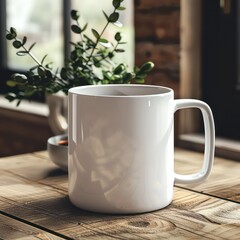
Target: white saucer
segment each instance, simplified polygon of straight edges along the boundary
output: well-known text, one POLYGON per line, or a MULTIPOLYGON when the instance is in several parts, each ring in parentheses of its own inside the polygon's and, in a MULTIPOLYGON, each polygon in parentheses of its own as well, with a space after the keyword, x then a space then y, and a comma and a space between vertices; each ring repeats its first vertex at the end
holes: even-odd
POLYGON ((67 138, 67 134, 62 134, 64 135, 60 135, 54 136, 49 138, 47 142, 47 148, 49 156, 52 162, 53 162, 62 169, 66 171, 68 171, 68 146, 66 145, 60 145, 58 144, 60 140, 66 140, 67 138))

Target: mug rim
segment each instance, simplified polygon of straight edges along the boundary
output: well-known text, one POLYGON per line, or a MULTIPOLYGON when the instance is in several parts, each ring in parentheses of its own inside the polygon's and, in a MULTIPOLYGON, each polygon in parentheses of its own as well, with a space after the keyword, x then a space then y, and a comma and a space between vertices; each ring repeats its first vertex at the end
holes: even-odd
POLYGON ((101 97, 120 98, 132 98, 147 97, 166 96, 170 95, 174 93, 173 89, 172 89, 168 87, 157 85, 137 84, 106 84, 102 85, 88 85, 73 87, 68 90, 68 93, 73 94, 75 94, 79 96, 101 97), (132 87, 139 88, 145 88, 149 90, 154 88, 154 91, 158 90, 159 92, 150 93, 142 94, 132 94, 124 95, 104 94, 100 94, 96 92, 89 93, 88 94, 86 90, 91 89, 101 89, 102 87, 102 90, 108 88, 118 88, 134 88, 132 87))

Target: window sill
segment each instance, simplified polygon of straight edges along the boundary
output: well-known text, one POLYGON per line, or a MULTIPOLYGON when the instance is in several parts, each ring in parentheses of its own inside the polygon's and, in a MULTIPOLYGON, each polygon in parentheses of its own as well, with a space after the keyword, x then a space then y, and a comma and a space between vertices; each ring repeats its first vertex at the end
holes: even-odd
MULTIPOLYGON (((215 155, 220 157, 229 158, 235 160, 240 161, 240 141, 232 140, 218 137, 216 138, 215 147, 215 155)), ((202 134, 181 134, 176 144, 180 147, 202 152, 204 149, 204 135, 202 134)))
POLYGON ((31 102, 30 102, 26 100, 22 100, 21 104, 17 107, 15 102, 11 103, 6 99, 5 100, 4 96, 0 96, 0 108, 7 109, 5 110, 10 110, 19 112, 28 113, 41 116, 46 117, 48 116, 49 112, 47 105, 45 103, 31 102))

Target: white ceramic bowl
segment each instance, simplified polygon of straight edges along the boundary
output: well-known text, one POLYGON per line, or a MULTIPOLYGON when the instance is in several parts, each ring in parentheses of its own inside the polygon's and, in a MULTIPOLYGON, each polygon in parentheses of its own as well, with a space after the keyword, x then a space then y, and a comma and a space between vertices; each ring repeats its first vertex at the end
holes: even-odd
POLYGON ((57 143, 62 140, 66 140, 67 138, 67 134, 62 134, 64 135, 60 135, 54 136, 49 138, 47 142, 47 146, 48 154, 52 162, 53 162, 58 166, 63 169, 63 170, 68 171, 68 146, 66 145, 61 145, 57 143))

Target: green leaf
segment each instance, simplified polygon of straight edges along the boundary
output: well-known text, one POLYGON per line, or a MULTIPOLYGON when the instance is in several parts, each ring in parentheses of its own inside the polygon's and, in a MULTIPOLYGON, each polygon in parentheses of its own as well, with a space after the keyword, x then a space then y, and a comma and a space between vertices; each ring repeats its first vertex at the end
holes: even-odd
POLYGON ((104 77, 108 79, 108 80, 112 80, 112 74, 108 71, 102 71, 104 77))
POLYGON ((36 45, 36 42, 35 42, 29 47, 28 52, 30 52, 32 48, 36 45))
POLYGON ((104 43, 108 43, 109 41, 107 39, 101 38, 100 37, 99 42, 104 43))
POLYGON ((65 80, 69 80, 68 79, 71 74, 68 68, 62 68, 60 74, 61 78, 65 80))
POLYGON ((154 66, 155 65, 151 62, 147 62, 141 66, 140 71, 146 73, 150 72, 153 68, 154 66))
POLYGON ((27 77, 25 75, 21 74, 14 74, 10 77, 12 78, 8 81, 7 80, 7 85, 11 87, 13 87, 17 85, 25 85, 26 81, 27 81, 27 77))
POLYGON ((101 65, 99 61, 96 57, 93 57, 94 66, 98 68, 102 66, 101 65))
POLYGON ((115 52, 122 53, 126 51, 123 49, 115 49, 115 52))
POLYGON ((117 12, 112 13, 109 17, 109 22, 113 23, 117 21, 118 21, 119 17, 119 13, 117 12))
POLYGON ((20 105, 21 101, 21 100, 20 98, 17 102, 16 107, 18 107, 20 105))
POLYGON ((135 83, 142 84, 146 81, 143 79, 136 79, 135 81, 137 82, 135 83))
POLYGON ((135 74, 131 73, 129 73, 129 72, 125 74, 123 78, 124 80, 124 81, 128 82, 129 81, 135 77, 135 74))
POLYGON ((6 82, 7 86, 11 87, 15 87, 17 84, 17 82, 12 80, 9 80, 6 82))
POLYGON ((102 80, 102 84, 109 84, 109 80, 104 80, 106 79, 102 80))
POLYGON ((120 7, 121 3, 121 1, 119 0, 113 0, 112 4, 116 9, 120 7))
POLYGON ((88 23, 86 23, 82 29, 82 32, 86 30, 88 25, 88 23))
POLYGON ((74 33, 79 34, 82 32, 81 28, 78 26, 73 24, 72 26, 71 24, 71 29, 74 33))
POLYGON ((27 41, 27 37, 25 36, 24 36, 22 41, 22 45, 24 45, 27 41))
POLYGON ((124 65, 123 64, 119 64, 114 70, 114 72, 113 70, 114 74, 118 74, 122 73, 125 69, 124 65))
POLYGON ((29 97, 33 95, 34 94, 36 90, 31 88, 26 88, 24 91, 24 95, 29 97))
POLYGON ((47 54, 46 54, 41 61, 41 63, 42 65, 47 56, 47 54))
POLYGON ((26 75, 22 74, 20 74, 16 73, 12 75, 11 78, 11 79, 16 81, 20 83, 26 82, 27 78, 26 75))
POLYGON ((113 79, 114 81, 119 80, 121 80, 121 76, 116 74, 114 76, 113 74, 113 79))
POLYGON ((71 41, 69 43, 75 47, 77 44, 71 41))
POLYGON ((103 11, 103 13, 107 21, 109 20, 109 18, 107 14, 103 11))
POLYGON ((52 79, 52 72, 50 70, 46 70, 46 75, 48 79, 52 79))
POLYGON ((71 60, 75 61, 78 57, 78 55, 76 51, 72 51, 70 55, 71 60))
POLYGON ((45 69, 41 66, 40 65, 37 69, 39 76, 44 77, 46 74, 45 69))
POLYGON ((121 6, 117 8, 118 11, 122 11, 126 9, 127 8, 121 6))
POLYGON ((19 56, 24 56, 28 54, 28 52, 26 51, 19 51, 15 53, 19 56))
POLYGON ((118 42, 122 39, 121 34, 120 32, 117 32, 114 37, 117 42, 118 40, 118 42))
POLYGON ((15 28, 11 27, 10 30, 10 32, 14 38, 17 37, 17 32, 15 28))
POLYGON ((78 20, 80 16, 80 12, 76 10, 71 10, 71 13, 70 14, 72 19, 76 21, 78 20))
POLYGON ((99 33, 94 29, 91 29, 92 32, 96 39, 99 39, 100 37, 99 33))
POLYGON ((11 102, 15 100, 16 98, 16 94, 14 93, 8 93, 5 97, 7 100, 11 102))
POLYGON ((12 43, 15 48, 17 49, 21 47, 22 45, 21 41, 17 40, 14 40, 16 41, 12 41, 14 42, 12 43))
POLYGON ((110 59, 114 57, 114 53, 113 52, 109 52, 108 55, 108 56, 110 59))
POLYGON ((14 38, 14 36, 10 33, 9 32, 6 36, 6 39, 9 40, 13 40, 14 38))

